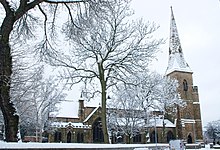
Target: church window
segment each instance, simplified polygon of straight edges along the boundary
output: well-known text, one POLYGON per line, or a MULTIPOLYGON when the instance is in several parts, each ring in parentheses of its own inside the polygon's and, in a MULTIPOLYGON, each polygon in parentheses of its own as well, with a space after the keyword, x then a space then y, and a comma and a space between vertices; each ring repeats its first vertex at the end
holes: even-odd
POLYGON ((138 134, 134 136, 133 139, 133 143, 141 143, 141 134, 140 133, 136 133, 138 134))
POLYGON ((54 142, 60 142, 61 140, 61 133, 62 132, 56 131, 54 135, 54 142))
POLYGON ((71 143, 71 133, 70 130, 67 134, 67 143, 71 143))
POLYGON ((93 127, 93 142, 96 143, 100 143, 104 142, 104 138, 102 130, 102 125, 101 118, 98 118, 94 123, 92 129, 93 127))
POLYGON ((185 118, 188 119, 192 119, 191 116, 190 112, 188 110, 185 114, 185 118))
POLYGON ((158 140, 158 133, 157 135, 155 131, 153 131, 150 135, 150 142, 152 143, 156 143, 158 140))
POLYGON ((190 133, 187 138, 187 143, 190 144, 192 143, 192 138, 191 133, 190 133))
POLYGON ((188 84, 186 80, 184 78, 183 85, 183 89, 184 91, 188 91, 188 84))
POLYGON ((169 143, 169 141, 175 139, 173 132, 169 131, 167 133, 167 143, 169 143))

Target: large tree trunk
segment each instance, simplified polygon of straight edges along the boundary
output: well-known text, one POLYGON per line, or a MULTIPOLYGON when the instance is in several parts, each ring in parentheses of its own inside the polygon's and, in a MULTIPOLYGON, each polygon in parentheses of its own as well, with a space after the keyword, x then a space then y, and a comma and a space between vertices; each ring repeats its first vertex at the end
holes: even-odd
POLYGON ((9 43, 9 37, 14 25, 15 19, 13 14, 7 14, 5 18, 0 29, 0 108, 3 114, 4 118, 5 129, 6 141, 9 142, 13 142, 17 141, 18 125, 19 116, 16 114, 16 110, 10 98, 11 75, 12 73, 12 64, 11 49, 9 43))
POLYGON ((102 127, 104 139, 104 143, 109 143, 108 132, 107 128, 106 113, 106 98, 107 100, 106 96, 107 98, 106 93, 106 83, 104 75, 104 71, 103 67, 101 63, 98 63, 99 73, 100 80, 101 84, 101 89, 102 93, 101 91, 102 96, 101 94, 102 106, 102 113, 101 117, 102 123, 102 127))
POLYGON ((102 92, 102 115, 101 116, 102 120, 101 118, 102 122, 102 127, 104 139, 104 143, 109 143, 108 133, 107 129, 106 114, 106 92, 104 95, 102 92))

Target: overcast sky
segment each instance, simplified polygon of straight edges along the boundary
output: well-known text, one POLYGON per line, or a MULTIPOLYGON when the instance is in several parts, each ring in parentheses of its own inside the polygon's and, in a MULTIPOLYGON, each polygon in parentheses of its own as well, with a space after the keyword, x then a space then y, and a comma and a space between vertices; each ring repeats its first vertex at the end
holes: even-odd
POLYGON ((166 45, 161 46, 161 52, 158 54, 157 61, 153 63, 152 68, 162 74, 164 74, 168 63, 168 49, 169 43, 170 21, 170 17, 171 13, 170 6, 172 6, 173 10, 184 55, 185 59, 194 73, 193 74, 194 86, 197 85, 199 90, 199 94, 201 107, 203 126, 211 121, 220 119, 220 67, 217 65, 220 65, 220 2, 217 0, 184 0, 180 1, 176 0, 133 0, 132 5, 133 8, 137 17, 141 17, 145 20, 153 21, 160 26, 157 32, 160 37, 167 39, 166 45))
MULTIPOLYGON (((217 65, 220 65, 220 1, 218 0, 146 0, 133 0, 132 7, 135 12, 135 17, 142 18, 147 21, 154 22, 160 26, 157 32, 158 38, 162 38, 167 39, 167 43, 160 47, 160 51, 157 56, 158 61, 156 61, 152 64, 151 68, 159 73, 164 74, 168 63, 168 49, 169 43, 170 23, 170 19, 171 13, 170 6, 172 6, 177 26, 181 44, 183 51, 185 59, 194 73, 193 74, 194 86, 198 86, 203 126, 205 126, 208 122, 220 119, 220 67, 217 65)), ((80 92, 76 93, 76 90, 70 90, 67 99, 78 100, 80 96, 80 92)))

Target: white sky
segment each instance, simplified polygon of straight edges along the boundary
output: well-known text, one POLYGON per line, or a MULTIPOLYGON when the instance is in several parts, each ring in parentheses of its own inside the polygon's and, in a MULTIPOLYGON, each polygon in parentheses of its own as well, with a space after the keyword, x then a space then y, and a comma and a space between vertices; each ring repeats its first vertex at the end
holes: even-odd
MULTIPOLYGON (((135 11, 135 17, 142 17, 144 20, 154 22, 160 26, 157 32, 158 38, 164 38, 168 41, 161 47, 160 51, 157 56, 158 60, 153 63, 152 68, 158 72, 164 75, 168 62, 168 49, 169 43, 170 23, 170 19, 171 13, 170 6, 172 6, 177 26, 181 44, 183 51, 185 59, 194 73, 193 76, 194 86, 198 86, 201 108, 203 126, 204 126, 211 121, 220 119, 220 98, 218 95, 220 92, 220 86, 217 84, 220 83, 220 68, 217 66, 220 65, 220 42, 219 38, 220 34, 220 0, 184 0, 180 1, 174 0, 133 0, 132 6, 135 11)), ((67 99, 78 100, 80 96, 80 92, 77 92, 74 88, 70 90, 67 99)))
POLYGON ((167 39, 166 44, 161 47, 161 51, 158 55, 157 60, 152 66, 152 68, 160 73, 164 74, 168 63, 168 49, 169 43, 170 21, 170 14, 171 16, 170 6, 174 7, 173 8, 174 16, 176 21, 182 47, 185 59, 191 68, 194 73, 193 75, 194 85, 198 85, 199 92, 202 115, 203 126, 211 121, 220 119, 220 99, 218 95, 220 92, 220 86, 217 84, 220 83, 220 71, 218 65, 220 65, 220 42, 219 38, 220 34, 220 2, 217 0, 184 0, 180 1, 176 0, 133 0, 132 5, 135 11, 135 16, 141 17, 145 20, 153 21, 161 26, 157 32, 159 36, 167 39))

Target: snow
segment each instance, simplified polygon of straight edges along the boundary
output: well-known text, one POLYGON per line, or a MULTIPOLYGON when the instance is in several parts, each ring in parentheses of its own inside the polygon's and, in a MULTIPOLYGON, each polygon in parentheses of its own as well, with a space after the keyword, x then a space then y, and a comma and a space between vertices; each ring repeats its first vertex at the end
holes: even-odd
POLYGON ((192 72, 192 71, 187 63, 184 58, 179 37, 176 24, 173 13, 173 12, 171 8, 171 16, 170 33, 170 37, 169 50, 170 50, 168 66, 166 71, 166 75, 167 75, 174 71, 192 72))
POLYGON ((80 118, 78 117, 79 101, 80 100, 84 100, 84 105, 86 107, 93 107, 97 109, 96 107, 99 107, 99 101, 86 101, 82 98, 80 97, 79 100, 71 100, 65 100, 61 101, 58 105, 57 103, 58 111, 50 113, 51 118, 52 117, 69 118, 80 118))
MULTIPOLYGON (((11 148, 22 149, 39 148, 37 149, 44 148, 68 148, 68 149, 72 148, 76 149, 78 148, 82 149, 101 148, 115 148, 113 149, 122 148, 142 148, 151 147, 155 147, 155 144, 92 144, 74 143, 10 143, 0 142, 0 149, 7 149, 11 148)), ((168 144, 157 144, 158 147, 168 147, 168 144)))
MULTIPOLYGON (((83 149, 100 148, 98 149, 107 148, 112 148, 116 149, 125 148, 134 148, 134 150, 145 150, 149 149, 146 147, 155 147, 157 146, 159 148, 163 147, 164 150, 166 149, 168 150, 168 144, 92 144, 74 143, 8 143, 0 141, 0 149, 31 149, 36 148, 40 149, 47 148, 65 148, 72 149, 70 148, 76 149, 78 148, 83 149)), ((209 149, 210 149, 210 145, 206 145, 205 148, 201 148, 202 150, 209 149)))
POLYGON ((51 126, 53 127, 57 127, 60 128, 58 127, 65 128, 69 126, 73 127, 74 128, 91 128, 91 126, 89 125, 84 125, 83 123, 79 123, 65 122, 53 122, 51 126))
POLYGON ((82 0, 46 0, 47 2, 58 3, 71 3, 82 2, 82 0))
POLYGON ((188 72, 192 73, 192 71, 188 64, 186 62, 182 53, 173 53, 175 54, 170 54, 169 59, 168 66, 166 72, 167 75, 174 71, 177 71, 188 72))
POLYGON ((71 118, 78 118, 78 107, 79 105, 77 101, 69 100, 65 100, 63 101, 62 102, 57 105, 59 106, 57 106, 59 110, 57 111, 59 112, 54 112, 49 115, 58 117, 71 118))
MULTIPOLYGON (((163 119, 159 118, 155 118, 157 119, 151 119, 149 120, 150 126, 155 126, 156 123, 156 127, 163 127, 163 119)), ((164 119, 165 127, 174 128, 177 126, 171 122, 167 119, 164 119)))

